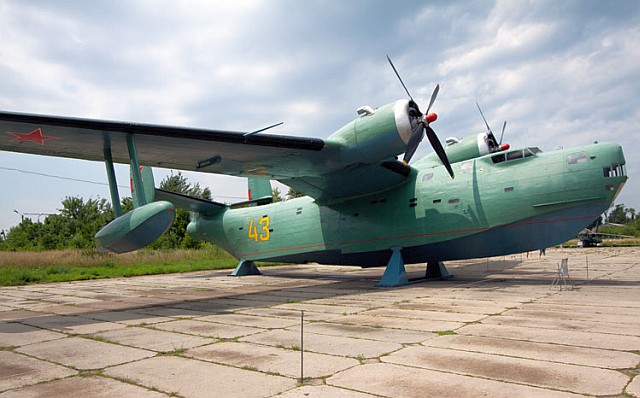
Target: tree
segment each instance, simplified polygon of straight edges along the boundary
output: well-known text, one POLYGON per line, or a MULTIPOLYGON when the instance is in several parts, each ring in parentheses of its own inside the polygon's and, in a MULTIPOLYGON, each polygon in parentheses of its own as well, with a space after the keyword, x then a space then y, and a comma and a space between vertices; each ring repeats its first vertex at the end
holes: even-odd
POLYGON ((60 213, 47 216, 43 222, 34 222, 26 217, 20 224, 11 228, 2 245, 3 250, 48 250, 72 248, 82 249, 95 247, 94 236, 98 231, 114 218, 111 206, 105 199, 90 199, 85 202, 81 197, 65 197, 62 203, 62 208, 58 209, 60 213))
POLYGON ((288 199, 292 199, 306 196, 304 193, 295 189, 290 187, 286 195, 286 196, 288 199))
POLYGON ((272 189, 272 195, 273 203, 284 201, 281 195, 281 193, 278 187, 276 187, 272 189))
POLYGON ((188 182, 187 178, 183 176, 181 172, 174 174, 172 170, 170 176, 164 178, 160 184, 160 189, 182 194, 206 200, 211 200, 211 193, 208 187, 204 189, 200 187, 199 183, 192 184, 188 182))
MULTIPOLYGON (((623 224, 629 221, 627 217, 627 209, 625 209, 624 204, 617 204, 613 210, 611 210, 607 217, 608 223, 619 224, 623 224)), ((635 215, 635 210, 633 210, 633 211, 635 215)))
MULTIPOLYGON (((166 233, 149 246, 157 249, 190 248, 200 248, 203 243, 194 239, 185 232, 190 219, 189 211, 184 209, 177 209, 176 214, 176 219, 171 227, 166 233)), ((211 200, 211 191, 207 188, 202 189, 198 183, 192 184, 188 182, 187 178, 183 176, 181 172, 175 174, 171 172, 170 176, 165 177, 160 184, 160 189, 182 194, 206 200, 211 200)))
MULTIPOLYGON (((61 202, 62 206, 59 210, 59 214, 50 215, 42 222, 34 222, 27 217, 19 224, 8 231, 0 240, 0 250, 46 250, 75 248, 82 249, 95 247, 94 235, 116 217, 109 202, 104 199, 90 199, 86 201, 80 197, 67 197, 61 202)), ((176 219, 169 231, 151 245, 151 247, 168 249, 181 247, 188 248, 199 248, 202 244, 186 234, 186 229, 190 216, 188 211, 184 209, 178 209, 176 213, 176 219)), ((179 172, 176 174, 172 173, 160 183, 160 188, 166 190, 207 200, 211 200, 211 191, 207 188, 201 188, 198 183, 192 184, 179 172)), ((131 197, 124 197, 121 204, 123 214, 133 209, 133 202, 131 197)))

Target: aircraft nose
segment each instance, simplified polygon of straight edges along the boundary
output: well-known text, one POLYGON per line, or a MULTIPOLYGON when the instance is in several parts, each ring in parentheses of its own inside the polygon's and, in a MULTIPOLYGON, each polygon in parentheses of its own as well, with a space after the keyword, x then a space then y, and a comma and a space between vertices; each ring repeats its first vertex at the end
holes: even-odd
POLYGON ((626 162, 623 151, 621 146, 616 144, 610 144, 605 150, 602 157, 603 173, 605 178, 620 177, 624 177, 625 182, 627 178, 626 171, 626 162))

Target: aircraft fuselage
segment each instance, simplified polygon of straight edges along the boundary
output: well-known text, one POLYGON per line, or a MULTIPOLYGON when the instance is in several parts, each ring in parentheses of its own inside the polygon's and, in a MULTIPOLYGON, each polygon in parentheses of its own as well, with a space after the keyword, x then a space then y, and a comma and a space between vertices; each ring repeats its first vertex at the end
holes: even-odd
POLYGON ((384 191, 332 204, 319 204, 311 198, 305 197, 262 206, 228 210, 214 217, 194 214, 187 231, 195 237, 210 241, 222 247, 241 260, 257 260, 301 263, 306 262, 367 266, 385 266, 394 247, 401 247, 404 263, 414 263, 494 256, 545 248, 568 240, 608 209, 627 179, 624 170, 625 159, 621 147, 612 143, 597 143, 591 145, 544 153, 528 148, 494 153, 452 164, 456 177, 453 181, 439 162, 432 156, 415 163, 410 176, 400 185, 384 191))

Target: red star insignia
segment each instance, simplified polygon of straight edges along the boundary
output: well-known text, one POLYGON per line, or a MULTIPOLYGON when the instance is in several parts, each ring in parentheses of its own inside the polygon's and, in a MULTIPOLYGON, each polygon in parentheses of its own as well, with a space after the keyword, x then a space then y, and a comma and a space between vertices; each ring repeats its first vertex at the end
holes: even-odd
POLYGON ((49 136, 45 136, 42 134, 42 130, 39 128, 29 133, 25 133, 9 132, 6 133, 16 137, 9 142, 23 142, 30 141, 36 143, 40 145, 44 145, 44 141, 49 140, 56 139, 60 139, 59 137, 49 136))

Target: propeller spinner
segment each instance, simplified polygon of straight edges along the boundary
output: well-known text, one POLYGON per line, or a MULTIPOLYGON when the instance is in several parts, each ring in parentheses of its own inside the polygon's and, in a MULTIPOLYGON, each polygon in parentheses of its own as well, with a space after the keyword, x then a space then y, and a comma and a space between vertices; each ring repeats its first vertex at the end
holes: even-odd
POLYGON ((431 96, 429 104, 425 113, 421 112, 399 74, 388 54, 387 59, 400 82, 411 100, 412 105, 418 114, 418 120, 416 125, 412 132, 402 161, 407 164, 415 153, 426 132, 427 137, 432 147, 452 178, 454 178, 454 174, 444 149, 435 132, 429 125, 437 119, 437 115, 429 112, 439 92, 439 85, 436 86, 431 96))

